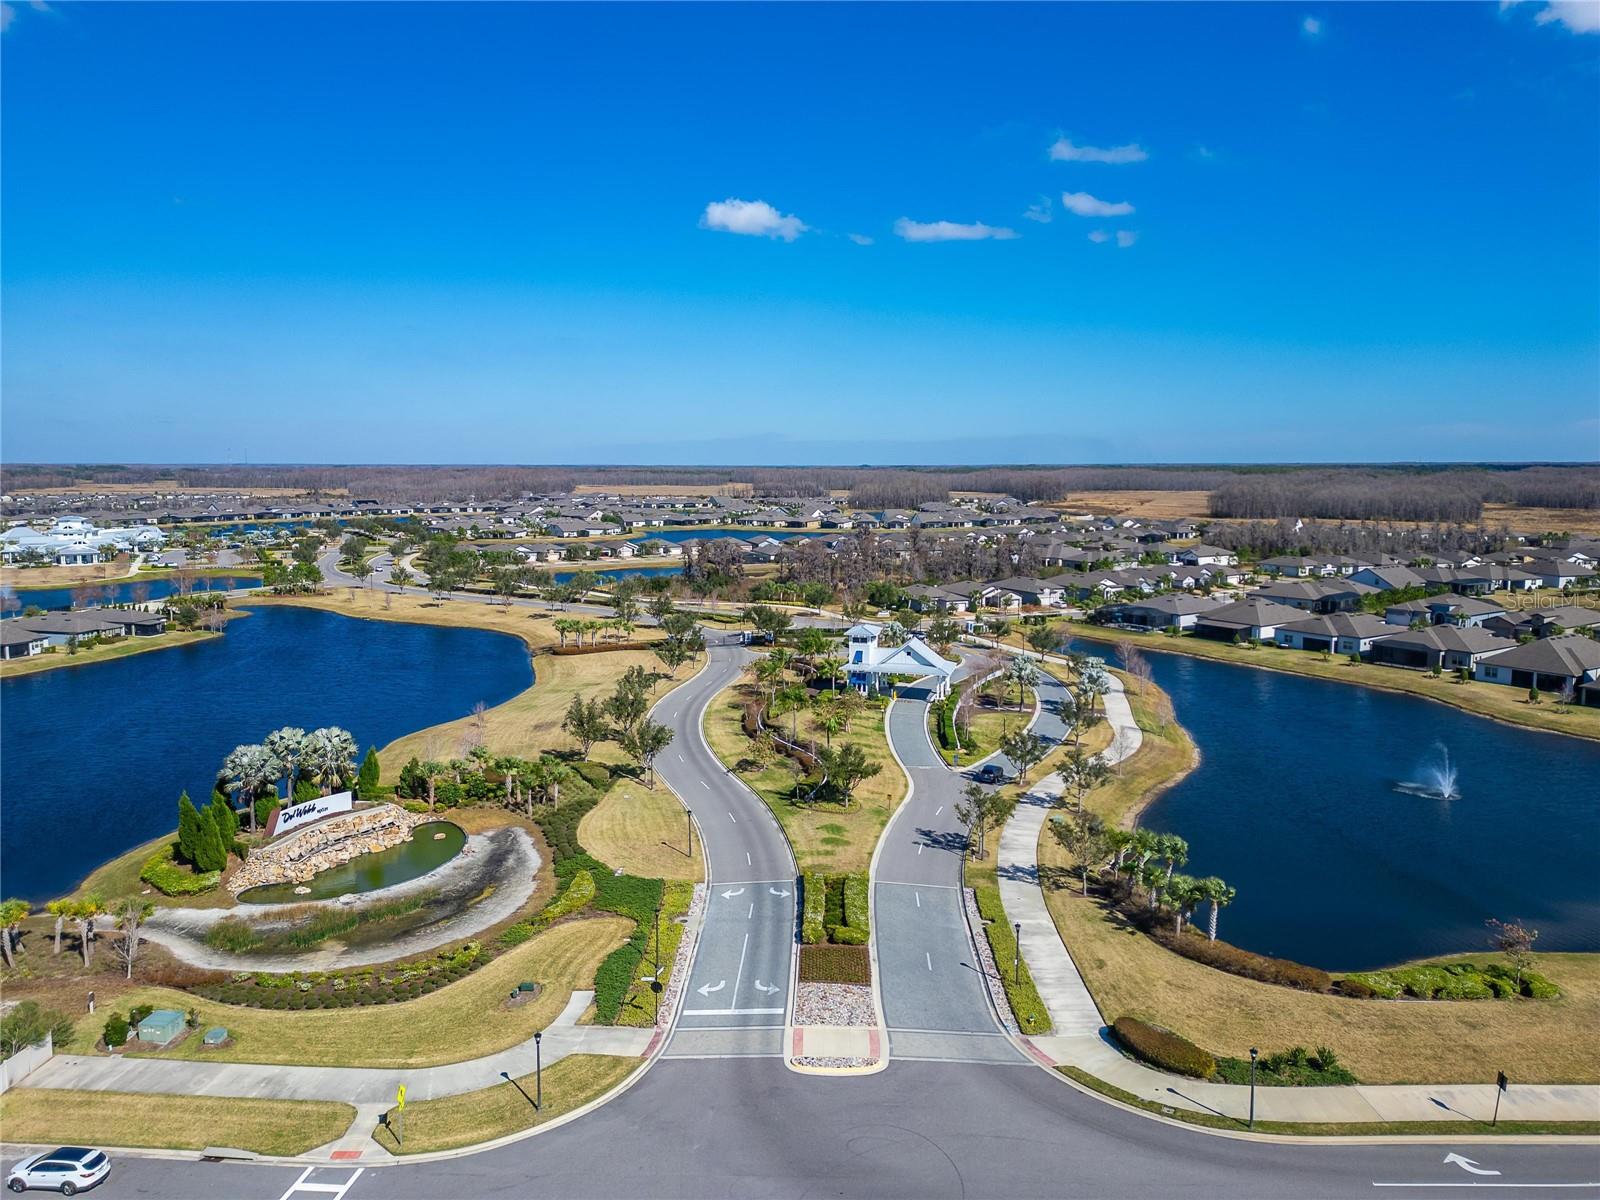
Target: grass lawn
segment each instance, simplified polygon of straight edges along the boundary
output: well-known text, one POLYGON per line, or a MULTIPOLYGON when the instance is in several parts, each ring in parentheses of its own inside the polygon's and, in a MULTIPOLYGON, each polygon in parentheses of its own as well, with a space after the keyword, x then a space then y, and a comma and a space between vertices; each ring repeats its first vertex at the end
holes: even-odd
POLYGON ((698 849, 690 856, 687 846, 687 818, 683 805, 663 784, 652 790, 625 776, 616 780, 597 806, 584 816, 578 828, 578 840, 591 854, 610 865, 642 877, 697 882, 704 878, 702 859, 698 849))
MULTIPOLYGON (((1257 1120, 1254 1128, 1257 1133, 1274 1134, 1351 1137, 1360 1136, 1403 1136, 1546 1135, 1591 1136, 1600 1132, 1600 1122, 1542 1122, 1502 1121, 1493 1126, 1481 1121, 1340 1123, 1290 1123, 1257 1120)), ((1076 1067, 1067 1065, 1056 1068, 1064 1075, 1094 1091, 1145 1111, 1206 1128, 1229 1130, 1249 1128, 1246 1122, 1210 1113, 1198 1112, 1150 1101, 1101 1080, 1076 1067)))
MULTIPOLYGON (((1077 891, 1070 858, 1046 828, 1040 838, 1039 857, 1049 911, 1106 1020, 1127 1014, 1163 1025, 1214 1052, 1242 1057, 1253 1044, 1271 1052, 1295 1045, 1331 1047, 1364 1083, 1492 1081, 1497 1070, 1515 1062, 1518 1076, 1530 1082, 1600 1082, 1600 954, 1540 954, 1533 968, 1553 980, 1565 994, 1558 1000, 1419 1002, 1357 1000, 1306 992, 1244 979, 1178 956, 1124 924, 1095 893, 1085 900, 1077 891)), ((1167 785, 1193 761, 1187 735, 1175 723, 1158 721, 1161 693, 1149 685, 1133 698, 1135 714, 1146 734, 1144 745, 1087 803, 1111 824, 1128 824, 1153 790, 1167 785)), ((1490 963, 1498 956, 1482 953, 1426 961, 1490 963)))
POLYGON ((96 646, 78 649, 76 653, 69 653, 66 647, 55 647, 42 654, 0 662, 0 678, 9 678, 61 668, 85 666, 156 650, 185 646, 223 636, 221 633, 203 630, 183 631, 174 629, 164 633, 148 636, 127 636, 116 638, 96 646))
MULTIPOLYGON (((314 1064, 389 1068, 440 1065, 474 1058, 517 1045, 545 1026, 562 1010, 573 990, 590 988, 597 965, 632 932, 632 923, 622 917, 604 916, 560 923, 507 952, 479 970, 428 995, 404 1003, 333 1010, 270 1010, 199 1001, 203 1025, 226 1025, 235 1040, 220 1050, 202 1050, 196 1036, 152 1057, 285 1064, 314 1064), (524 979, 544 984, 538 999, 513 1010, 500 1007, 506 994, 524 979)), ((197 1003, 188 993, 161 987, 139 987, 115 997, 115 1007, 123 1012, 142 1003, 186 1010, 197 1003)), ((102 1000, 99 1013, 78 1019, 73 1050, 87 1053, 100 1034, 112 1005, 102 1000)))
POLYGON ((536 1112, 530 1099, 536 1092, 535 1077, 530 1074, 510 1083, 458 1095, 408 1103, 405 1113, 405 1143, 397 1144, 393 1129, 399 1118, 393 1109, 389 1114, 390 1125, 377 1127, 373 1140, 396 1154, 416 1154, 474 1145, 534 1127, 569 1112, 612 1089, 643 1064, 639 1058, 579 1054, 566 1057, 542 1073, 542 1109, 536 1112))
MULTIPOLYGON (((1035 693, 1031 688, 1025 691, 1022 707, 1015 707, 1015 690, 998 679, 992 681, 981 690, 980 696, 992 698, 997 704, 986 706, 982 698, 975 701, 968 713, 968 726, 960 754, 962 763, 969 766, 995 753, 1004 735, 1028 724, 1033 716, 1035 693)), ((940 745, 936 728, 930 711, 930 740, 946 763, 952 763, 957 752, 945 749, 940 745)))
POLYGON ((0 1096, 0 1125, 10 1143, 58 1145, 77 1143, 89 1133, 96 1142, 121 1147, 148 1147, 195 1150, 217 1145, 283 1157, 304 1153, 341 1137, 356 1116, 354 1107, 345 1103, 19 1088, 0 1096))
MULTIPOLYGON (((634 664, 666 676, 663 665, 651 651, 639 650, 560 656, 541 653, 560 642, 552 624, 562 613, 457 600, 435 602, 425 597, 359 589, 342 588, 322 595, 275 597, 263 602, 296 604, 357 617, 486 629, 518 636, 535 655, 535 685, 484 714, 484 743, 492 754, 531 757, 538 751, 576 749, 576 743, 560 727, 573 696, 608 696, 623 673, 634 664)), ((475 718, 469 716, 404 736, 378 751, 384 778, 393 781, 410 758, 441 759, 456 757, 475 718)), ((592 756, 598 761, 623 762, 626 758, 613 743, 596 744, 592 756)), ((641 627, 632 634, 633 640, 654 640, 657 630, 641 627)), ((693 664, 679 668, 679 679, 686 678, 695 669, 693 664)))
POLYGON ((1408 694, 1438 701, 1476 714, 1532 728, 1600 739, 1600 709, 1575 706, 1562 713, 1550 695, 1537 705, 1529 704, 1525 690, 1475 681, 1459 684, 1448 671, 1438 678, 1422 671, 1369 663, 1354 665, 1337 656, 1325 661, 1318 653, 1266 646, 1253 649, 1189 636, 1179 637, 1109 630, 1100 626, 1066 620, 1051 622, 1051 628, 1063 634, 1111 644, 1126 638, 1145 651, 1178 653, 1259 668, 1276 670, 1408 694))
MULTIPOLYGON (((736 772, 774 812, 787 833, 801 871, 816 869, 837 873, 867 870, 877 840, 894 810, 905 795, 909 783, 889 750, 884 725, 885 709, 872 706, 853 722, 850 732, 835 734, 834 743, 849 742, 861 747, 869 759, 882 767, 878 774, 858 785, 847 809, 837 803, 794 804, 789 798, 799 773, 796 763, 778 755, 766 768, 736 772)), ((749 754, 751 743, 742 730, 741 717, 751 684, 736 683, 713 698, 706 708, 704 730, 708 744, 721 761, 732 769, 749 754)))

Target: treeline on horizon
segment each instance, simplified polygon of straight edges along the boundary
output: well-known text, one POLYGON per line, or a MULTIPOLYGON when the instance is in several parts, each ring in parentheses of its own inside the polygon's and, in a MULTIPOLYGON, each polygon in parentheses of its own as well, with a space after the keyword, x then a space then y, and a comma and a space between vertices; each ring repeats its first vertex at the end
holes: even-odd
POLYGON ((1472 523, 1481 520, 1485 503, 1556 509, 1600 509, 1600 467, 1595 464, 1371 465, 1327 466, 1317 465, 861 467, 440 466, 303 465, 72 465, 16 464, 4 468, 5 491, 44 490, 84 483, 131 485, 175 480, 180 486, 218 491, 287 488, 318 496, 342 492, 383 501, 436 502, 467 497, 489 500, 514 499, 527 493, 569 492, 579 485, 693 487, 730 493, 805 497, 846 490, 850 505, 861 508, 910 507, 962 493, 987 492, 1047 503, 1070 503, 1075 493, 1115 491, 1203 491, 1209 493, 1208 512, 1213 517, 1248 520, 1304 518, 1472 523))

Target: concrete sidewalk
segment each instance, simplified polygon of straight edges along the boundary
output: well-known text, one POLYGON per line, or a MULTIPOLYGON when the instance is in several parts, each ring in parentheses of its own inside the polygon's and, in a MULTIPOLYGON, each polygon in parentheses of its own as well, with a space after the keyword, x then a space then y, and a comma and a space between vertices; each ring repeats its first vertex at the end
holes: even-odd
MULTIPOLYGON (((515 1078, 535 1071, 535 1045, 531 1039, 502 1052, 444 1066, 388 1069, 275 1065, 101 1056, 58 1055, 27 1077, 23 1087, 309 1100, 335 1100, 362 1106, 392 1104, 399 1084, 407 1085, 409 1100, 423 1100, 483 1089, 501 1083, 501 1071, 515 1078)), ((541 1055, 544 1066, 576 1053, 643 1057, 657 1030, 577 1025, 577 1019, 592 1002, 592 991, 575 992, 563 1011, 543 1033, 541 1055)))
MULTIPOLYGON (((1116 1046, 1047 909, 1038 877, 1037 849, 1043 826, 1063 791, 1061 777, 1052 774, 1025 796, 1002 832, 997 865, 1002 899, 1009 917, 1021 927, 1020 948, 1053 1023, 1053 1035, 1022 1039, 1041 1057, 1056 1065, 1071 1065, 1143 1099, 1175 1108, 1247 1120, 1250 1102, 1248 1086, 1204 1082, 1159 1071, 1130 1059, 1116 1046)), ((1258 1120, 1309 1123, 1341 1123, 1489 1121, 1494 1111, 1495 1085, 1488 1083, 1439 1085, 1361 1085, 1342 1087, 1258 1087, 1255 1093, 1258 1120)), ((1525 1121, 1600 1121, 1600 1086, 1514 1084, 1501 1099, 1500 1118, 1525 1121)), ((1120 681, 1112 677, 1113 690, 1102 699, 1114 739, 1102 756, 1108 763, 1117 764, 1135 753, 1143 741, 1120 681)))

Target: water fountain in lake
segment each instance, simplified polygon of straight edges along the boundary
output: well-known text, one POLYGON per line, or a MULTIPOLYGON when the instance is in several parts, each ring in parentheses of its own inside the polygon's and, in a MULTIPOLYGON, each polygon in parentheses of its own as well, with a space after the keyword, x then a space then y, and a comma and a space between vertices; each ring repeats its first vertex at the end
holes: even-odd
POLYGON ((1436 743, 1437 757, 1423 766, 1420 781, 1398 783, 1395 790, 1408 794, 1432 799, 1451 800, 1460 798, 1456 768, 1451 762, 1447 748, 1441 743, 1436 743))

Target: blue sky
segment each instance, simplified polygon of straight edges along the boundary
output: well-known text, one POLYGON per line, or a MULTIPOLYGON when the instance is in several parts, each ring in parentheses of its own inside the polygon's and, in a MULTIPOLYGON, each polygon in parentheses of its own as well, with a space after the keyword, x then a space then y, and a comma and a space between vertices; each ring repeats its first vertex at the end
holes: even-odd
POLYGON ((3 52, 3 454, 9 461, 1034 462, 1600 458, 1600 2, 1489 4, 686 6, 7 4, 3 52))

